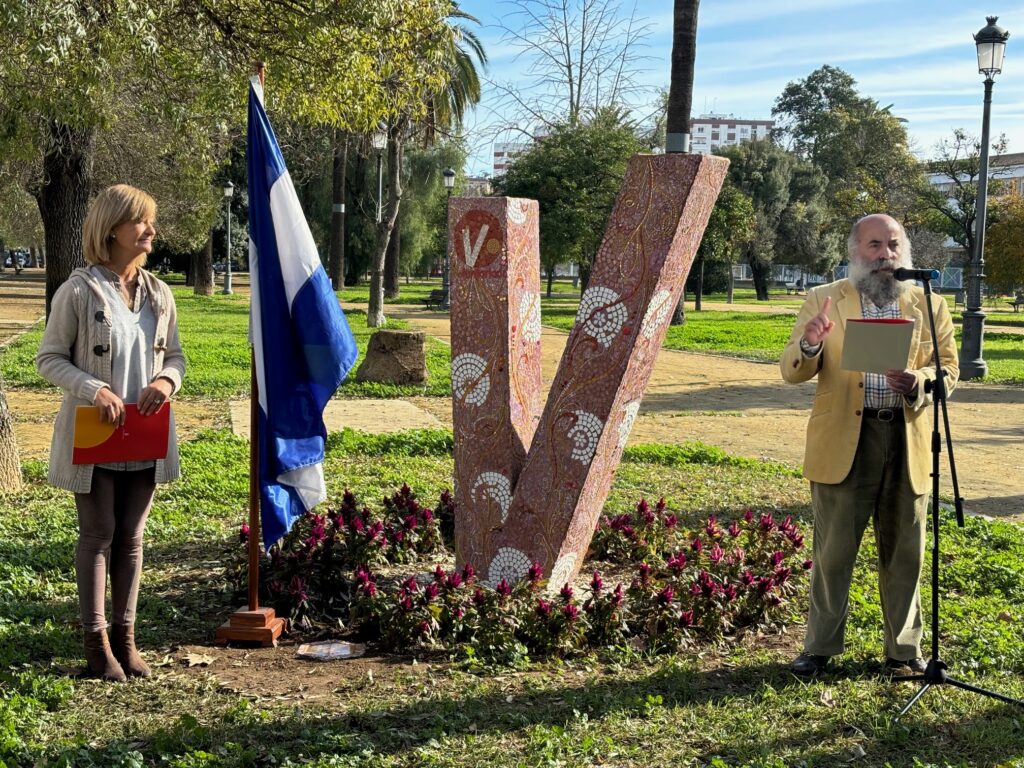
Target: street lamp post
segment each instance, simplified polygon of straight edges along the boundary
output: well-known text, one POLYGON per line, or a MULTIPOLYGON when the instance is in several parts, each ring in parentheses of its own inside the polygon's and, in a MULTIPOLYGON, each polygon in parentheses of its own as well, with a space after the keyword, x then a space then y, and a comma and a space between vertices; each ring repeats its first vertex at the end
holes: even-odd
MULTIPOLYGON (((450 269, 449 248, 446 240, 443 262, 442 284, 442 288, 444 295, 442 306, 446 310, 450 308, 450 302, 449 298, 450 288, 450 269)), ((455 185, 456 173, 452 168, 449 167, 443 170, 443 179, 447 194, 448 207, 450 208, 450 199, 455 185)))
POLYGON ((974 251, 972 255, 972 267, 966 300, 967 307, 963 314, 963 336, 959 362, 960 379, 982 378, 987 372, 987 363, 983 360, 982 351, 985 314, 982 310, 982 283, 984 276, 984 247, 987 212, 987 196, 989 161, 990 112, 994 76, 1000 73, 1009 32, 996 25, 998 17, 988 16, 987 25, 974 36, 977 52, 979 73, 984 75, 984 100, 979 177, 975 218, 974 251))
POLYGON ((382 153, 387 145, 387 133, 383 128, 379 128, 371 134, 371 142, 373 147, 377 153, 377 171, 378 189, 377 202, 376 221, 379 225, 382 221, 382 153))
POLYGON ((232 295, 231 244, 231 200, 233 196, 234 186, 231 181, 227 181, 223 188, 223 195, 226 202, 227 214, 226 243, 225 273, 222 294, 232 295))

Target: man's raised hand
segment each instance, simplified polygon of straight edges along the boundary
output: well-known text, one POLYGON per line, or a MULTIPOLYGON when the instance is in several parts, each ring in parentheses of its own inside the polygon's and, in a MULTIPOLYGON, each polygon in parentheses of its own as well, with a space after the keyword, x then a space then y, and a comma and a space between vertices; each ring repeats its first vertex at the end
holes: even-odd
POLYGON ((834 326, 834 322, 828 318, 828 313, 831 307, 832 301, 831 296, 825 298, 822 308, 819 313, 812 317, 805 326, 803 334, 804 338, 810 346, 815 346, 824 341, 831 332, 834 326))

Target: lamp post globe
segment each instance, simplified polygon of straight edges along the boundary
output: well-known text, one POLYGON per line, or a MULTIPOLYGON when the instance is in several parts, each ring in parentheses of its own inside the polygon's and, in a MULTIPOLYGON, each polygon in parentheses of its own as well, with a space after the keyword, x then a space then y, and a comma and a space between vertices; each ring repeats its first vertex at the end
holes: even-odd
POLYGON ((225 183, 223 190, 223 194, 226 204, 227 213, 226 234, 226 248, 224 282, 222 293, 228 295, 232 294, 231 243, 231 201, 234 191, 234 185, 230 180, 225 183))
MULTIPOLYGON (((450 309, 450 303, 449 297, 450 291, 450 264, 449 251, 446 237, 446 243, 443 262, 442 283, 442 288, 444 295, 442 305, 444 309, 450 309)), ((454 188, 456 177, 456 172, 450 167, 444 169, 442 173, 444 185, 446 189, 448 205, 450 208, 450 199, 454 188)))
POLYGON ((377 172, 378 188, 376 217, 376 221, 379 225, 382 220, 382 154, 387 145, 388 137, 386 132, 383 127, 380 127, 371 134, 371 143, 377 154, 377 172))
POLYGON ((994 77, 1001 72, 1008 32, 996 24, 998 17, 988 16, 987 25, 974 36, 977 52, 979 74, 984 75, 984 98, 978 186, 976 206, 974 243, 966 302, 966 308, 963 314, 963 335, 959 363, 961 379, 972 379, 984 377, 988 369, 982 353, 985 315, 982 309, 982 285, 984 277, 984 249, 987 212, 987 195, 989 164, 990 116, 994 77))

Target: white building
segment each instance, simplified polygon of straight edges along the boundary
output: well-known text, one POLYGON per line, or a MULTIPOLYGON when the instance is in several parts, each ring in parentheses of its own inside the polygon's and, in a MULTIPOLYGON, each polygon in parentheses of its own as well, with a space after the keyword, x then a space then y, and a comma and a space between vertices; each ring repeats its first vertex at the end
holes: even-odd
POLYGON ((532 142, 501 142, 493 144, 493 175, 499 175, 504 174, 508 166, 513 159, 527 150, 532 146, 532 142))
MULTIPOLYGON (((995 195, 1016 193, 1024 195, 1024 152, 990 157, 989 178, 989 193, 995 195)), ((928 182, 942 191, 951 194, 954 187, 953 181, 947 174, 935 172, 927 173, 928 182)))
POLYGON ((717 147, 736 145, 746 141, 767 138, 774 124, 773 120, 759 120, 740 118, 731 115, 708 113, 690 120, 691 146, 691 153, 709 154, 717 147))

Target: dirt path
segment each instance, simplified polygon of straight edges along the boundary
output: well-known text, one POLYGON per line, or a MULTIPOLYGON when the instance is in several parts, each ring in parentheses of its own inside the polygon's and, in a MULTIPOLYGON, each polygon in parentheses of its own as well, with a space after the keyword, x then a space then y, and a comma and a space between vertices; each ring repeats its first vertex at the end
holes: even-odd
MULTIPOLYGON (((736 455, 778 461, 797 466, 802 461, 805 426, 814 384, 794 386, 782 383, 776 365, 665 349, 661 351, 629 443, 703 441, 736 455)), ((961 383, 950 400, 949 413, 961 491, 969 511, 995 516, 1024 518, 1024 389, 987 384, 961 383)), ((22 275, 0 274, 0 350, 4 341, 36 323, 42 314, 43 278, 41 270, 25 270, 22 275)), ((22 455, 26 458, 45 458, 56 404, 51 395, 15 390, 8 393, 22 455)), ((232 408, 240 431, 244 431, 244 405, 192 400, 177 403, 179 427, 186 438, 206 427, 224 427, 232 424, 232 408)), ((401 427, 451 425, 450 400, 440 398, 409 398, 401 427)), ((450 344, 448 316, 411 305, 387 306, 386 314, 405 321, 450 344)), ((544 327, 542 342, 542 369, 545 386, 552 380, 567 339, 566 332, 544 327)), ((704 302, 706 309, 796 313, 795 306, 730 305, 704 302)), ((351 412, 340 405, 328 413, 329 428, 351 424, 351 412)), ((386 421, 394 426, 395 413, 387 404, 360 403, 370 409, 379 408, 388 413, 388 419, 373 417, 363 422, 364 429, 386 421)), ((944 456, 942 471, 943 488, 948 492, 950 484, 944 456)), ((240 279, 239 292, 247 291, 246 280, 240 279)))

